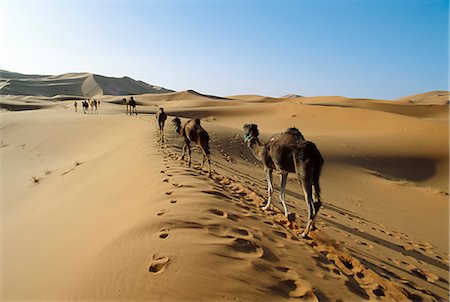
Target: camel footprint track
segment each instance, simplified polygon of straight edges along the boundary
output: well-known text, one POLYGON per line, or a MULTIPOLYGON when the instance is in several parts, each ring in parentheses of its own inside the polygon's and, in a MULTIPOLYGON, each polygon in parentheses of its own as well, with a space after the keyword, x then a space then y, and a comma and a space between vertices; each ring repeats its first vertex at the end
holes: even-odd
MULTIPOLYGON (((225 192, 211 190, 202 192, 211 195, 215 195, 218 199, 233 200, 236 204, 245 205, 240 210, 253 212, 253 215, 262 215, 272 220, 264 222, 274 228, 283 227, 287 232, 277 230, 274 234, 285 240, 303 241, 319 254, 328 259, 333 267, 329 269, 337 276, 346 276, 367 294, 368 298, 372 297, 376 299, 386 296, 388 291, 390 296, 394 295, 400 299, 406 300, 415 295, 398 285, 394 285, 388 280, 384 280, 380 275, 364 266, 358 259, 337 249, 336 245, 328 244, 317 237, 317 231, 310 232, 310 238, 304 239, 299 239, 302 230, 297 222, 288 220, 277 208, 267 211, 263 211, 259 208, 264 204, 266 198, 244 185, 237 177, 231 178, 222 175, 216 171, 213 171, 212 181, 219 185, 225 192), (253 206, 255 210, 251 211, 253 206)), ((238 258, 247 257, 268 257, 270 250, 255 240, 252 236, 246 237, 245 231, 238 232, 210 230, 209 232, 227 240, 232 240, 228 246, 232 253, 238 258)), ((317 298, 312 290, 305 288, 306 281, 300 281, 292 278, 283 280, 279 287, 283 288, 287 297, 307 297, 317 301, 317 298)), ((233 220, 233 215, 239 216, 217 208, 208 209, 209 214, 233 220)), ((189 171, 196 176, 202 174, 190 166, 189 171)), ((367 226, 367 221, 356 221, 360 226, 367 226)), ((176 160, 176 153, 168 154, 169 158, 176 160)), ((338 219, 333 215, 329 214, 324 216, 330 219, 338 219)), ((352 218, 346 213, 337 212, 347 218, 352 218)), ((328 238, 324 241, 333 241, 328 238)), ((163 152, 168 152, 166 148, 163 152)), ((433 275, 428 278, 433 279, 433 275)), ((388 232, 396 235, 394 232, 388 232)))
POLYGON ((167 267, 170 260, 170 258, 169 257, 157 254, 155 254, 152 256, 152 260, 149 267, 149 272, 153 274, 154 275, 158 275, 164 272, 167 267))

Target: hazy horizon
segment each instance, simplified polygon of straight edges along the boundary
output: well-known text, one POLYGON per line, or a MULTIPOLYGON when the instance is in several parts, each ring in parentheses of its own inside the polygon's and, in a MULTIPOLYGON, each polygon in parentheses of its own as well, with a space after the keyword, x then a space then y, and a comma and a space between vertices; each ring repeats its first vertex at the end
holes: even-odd
POLYGON ((217 95, 256 94, 279 97, 286 94, 315 95, 340 95, 352 97, 391 99, 434 90, 448 90, 448 1, 327 1, 141 1, 123 2, 112 1, 84 2, 26 1, 22 2, 2 1, 0 7, 2 48, 0 52, 3 59, 0 68, 13 72, 29 74, 49 74, 54 75, 72 72, 86 72, 115 77, 127 76, 151 84, 179 91, 193 89, 202 93, 217 95))

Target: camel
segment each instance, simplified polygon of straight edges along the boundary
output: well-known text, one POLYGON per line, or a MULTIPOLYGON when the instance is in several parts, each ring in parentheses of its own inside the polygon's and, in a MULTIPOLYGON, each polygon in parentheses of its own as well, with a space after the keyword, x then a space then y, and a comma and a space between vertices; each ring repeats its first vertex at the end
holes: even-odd
POLYGON ((155 116, 158 122, 159 129, 159 133, 160 139, 159 139, 163 144, 164 142, 164 128, 165 122, 167 118, 167 114, 165 113, 163 108, 159 108, 159 109, 155 116))
POLYGON ((258 139, 259 132, 256 124, 245 124, 243 127, 244 140, 256 158, 263 163, 265 173, 268 184, 268 199, 267 204, 261 208, 266 211, 270 205, 274 189, 272 182, 272 176, 273 170, 280 174, 280 199, 284 209, 284 214, 290 221, 290 215, 286 206, 285 191, 288 173, 295 173, 299 182, 303 189, 306 203, 308 208, 308 221, 302 237, 307 237, 310 230, 314 228, 315 221, 319 210, 322 205, 320 194, 320 190, 319 179, 324 161, 319 151, 314 143, 305 140, 300 131, 296 128, 289 128, 286 132, 273 135, 268 143, 264 144, 258 139), (315 202, 314 202, 312 191, 314 187, 315 202))
POLYGON ((88 112, 89 104, 86 100, 83 100, 82 105, 84 113, 85 114, 88 112))
POLYGON ((128 103, 125 97, 124 99, 123 97, 122 102, 124 106, 125 104, 126 110, 126 114, 128 114, 128 103))
POLYGON ((97 102, 94 98, 93 101, 91 103, 91 111, 96 112, 94 113, 98 114, 98 109, 97 102))
POLYGON ((206 130, 201 127, 199 119, 193 119, 188 121, 183 125, 181 125, 181 120, 176 116, 172 121, 175 128, 175 131, 179 137, 184 137, 184 145, 182 151, 182 158, 183 160, 186 152, 186 147, 188 151, 188 164, 190 167, 191 161, 191 152, 190 143, 195 142, 199 146, 202 151, 202 155, 203 155, 201 168, 202 170, 206 160, 208 163, 208 176, 211 177, 211 166, 209 144, 209 136, 206 130))
POLYGON ((159 108, 159 110, 156 114, 156 116, 155 116, 158 122, 160 133, 163 133, 164 129, 165 122, 167 118, 167 114, 165 113, 163 108, 159 108))
POLYGON ((137 116, 137 112, 136 105, 137 104, 133 97, 131 97, 129 101, 127 103, 127 109, 129 106, 129 111, 130 115, 131 115, 133 111, 137 116))
POLYGON ((77 112, 77 108, 78 104, 76 100, 74 102, 74 108, 75 112, 77 112))

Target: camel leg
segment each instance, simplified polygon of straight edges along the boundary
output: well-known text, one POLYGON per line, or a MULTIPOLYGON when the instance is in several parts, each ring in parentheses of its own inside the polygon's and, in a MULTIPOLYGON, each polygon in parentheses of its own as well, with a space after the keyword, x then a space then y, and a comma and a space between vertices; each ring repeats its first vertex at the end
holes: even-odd
POLYGON ((191 164, 191 150, 189 142, 187 145, 188 155, 188 166, 192 165, 191 164))
POLYGON ((273 187, 272 174, 273 170, 268 168, 266 168, 265 171, 266 177, 268 184, 268 200, 265 206, 262 207, 263 210, 267 210, 269 208, 274 190, 273 187))
POLYGON ((285 196, 285 192, 287 180, 288 173, 282 173, 280 176, 280 183, 281 181, 280 188, 280 200, 283 206, 285 215, 287 218, 289 214, 286 203, 285 196))
POLYGON ((305 229, 303 233, 302 232, 302 237, 306 237, 311 229, 316 215, 316 210, 314 206, 314 203, 312 191, 312 185, 310 180, 308 179, 304 179, 303 182, 303 187, 305 200, 308 208, 308 221, 305 229))
POLYGON ((314 216, 312 220, 311 226, 311 230, 315 230, 316 229, 315 224, 315 222, 317 218, 319 210, 322 206, 322 204, 320 196, 320 188, 318 185, 314 184, 314 201, 313 205, 314 211, 314 216))
POLYGON ((184 144, 182 149, 181 160, 184 160, 186 148, 187 148, 187 144, 184 144))
POLYGON ((207 156, 208 166, 208 176, 210 177, 212 176, 211 171, 211 160, 209 156, 207 156))
POLYGON ((202 152, 202 166, 201 164, 200 170, 203 170, 204 165, 207 160, 207 157, 205 151, 204 152, 203 148, 201 148, 202 152))

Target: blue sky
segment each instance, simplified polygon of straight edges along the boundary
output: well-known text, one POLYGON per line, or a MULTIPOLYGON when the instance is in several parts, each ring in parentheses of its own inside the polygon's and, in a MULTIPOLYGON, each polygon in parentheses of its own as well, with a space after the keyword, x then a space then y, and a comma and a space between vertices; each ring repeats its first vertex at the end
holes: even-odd
POLYGON ((432 90, 447 90, 449 66, 449 1, 428 0, 359 0, 249 1, 3 1, 0 5, 1 69, 25 73, 44 74, 59 74, 69 72, 89 72, 111 76, 127 76, 176 90, 194 89, 201 92, 219 95, 254 94, 280 96, 292 93, 310 96, 329 95, 391 99, 432 90))

